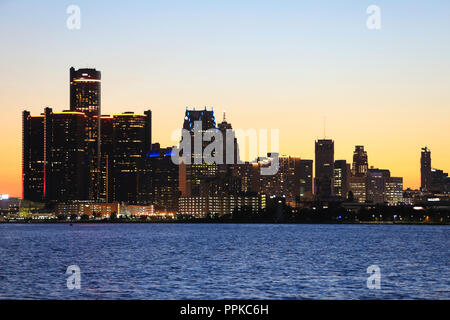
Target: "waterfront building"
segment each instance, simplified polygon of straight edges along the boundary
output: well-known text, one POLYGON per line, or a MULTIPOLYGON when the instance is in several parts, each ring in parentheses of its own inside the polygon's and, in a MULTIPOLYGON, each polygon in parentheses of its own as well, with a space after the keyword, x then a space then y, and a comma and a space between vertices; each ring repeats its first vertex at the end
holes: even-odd
POLYGON ((22 120, 22 180, 23 184, 22 197, 32 201, 42 202, 44 199, 44 115, 32 115, 27 111, 23 111, 22 120))
POLYGON ((334 177, 334 141, 329 139, 323 139, 315 142, 315 183, 314 185, 316 198, 323 200, 328 199, 334 195, 334 185, 333 181, 334 177))
POLYGON ((402 204, 404 203, 403 192, 403 178, 401 177, 391 177, 387 179, 385 189, 385 200, 388 204, 393 206, 402 204))
POLYGON ((44 199, 51 202, 89 199, 88 186, 89 166, 86 151, 85 131, 87 116, 81 112, 73 111, 53 112, 51 108, 45 108, 44 119, 44 160, 45 164, 44 169, 44 199))
POLYGON ((300 188, 299 192, 300 200, 312 200, 313 194, 313 160, 300 159, 299 168, 299 188, 300 188))
POLYGON ((351 176, 349 186, 350 184, 350 191, 352 192, 354 201, 361 203, 365 203, 366 201, 366 181, 367 181, 366 177, 351 176))
POLYGON ((386 183, 390 177, 390 173, 389 170, 376 169, 370 168, 367 173, 367 177, 366 188, 367 188, 366 195, 366 201, 374 203, 382 203, 386 202, 385 195, 386 197, 386 183))
POLYGON ((113 201, 122 201, 134 204, 145 204, 149 202, 146 198, 145 187, 145 179, 141 179, 145 164, 144 160, 147 154, 151 153, 151 111, 149 110, 141 114, 135 114, 131 111, 113 115, 113 138, 112 138, 114 165, 113 166, 113 201))
POLYGON ((101 177, 100 168, 101 164, 100 155, 101 151, 100 128, 101 100, 101 72, 90 68, 84 68, 76 70, 73 66, 70 69, 70 110, 74 112, 79 112, 86 115, 84 137, 85 141, 86 155, 87 160, 85 164, 87 166, 88 174, 85 186, 87 188, 88 198, 92 200, 96 200, 100 199, 101 189, 101 177))
POLYGON ((190 158, 190 164, 183 162, 179 165, 179 189, 182 196, 200 196, 204 197, 208 195, 209 191, 207 187, 205 187, 205 182, 210 181, 216 177, 219 171, 219 167, 217 163, 209 164, 205 163, 203 156, 203 151, 210 142, 202 141, 202 146, 197 150, 195 149, 194 140, 194 136, 197 134, 203 134, 210 129, 216 129, 216 124, 213 110, 206 110, 206 106, 204 110, 190 110, 186 109, 183 125, 183 129, 188 131, 190 134, 191 151, 184 150, 185 154, 179 154, 186 159, 190 158), (196 133, 195 122, 201 122, 202 126, 201 130, 196 133))
POLYGON ((143 192, 146 193, 145 198, 155 206, 155 211, 176 212, 178 208, 178 199, 180 195, 179 186, 179 177, 178 166, 174 164, 171 158, 173 148, 160 148, 159 144, 154 144, 150 153, 146 155, 145 162, 145 172, 143 176, 143 192))
POLYGON ((347 163, 346 160, 336 160, 334 164, 334 194, 339 197, 343 199, 347 198, 350 186, 350 176, 351 178, 350 164, 347 163))
POLYGON ((197 218, 214 217, 219 217, 225 215, 231 214, 237 210, 248 208, 253 214, 258 212, 266 207, 266 196, 254 193, 252 194, 233 195, 198 197, 179 197, 179 214, 192 216, 197 218))

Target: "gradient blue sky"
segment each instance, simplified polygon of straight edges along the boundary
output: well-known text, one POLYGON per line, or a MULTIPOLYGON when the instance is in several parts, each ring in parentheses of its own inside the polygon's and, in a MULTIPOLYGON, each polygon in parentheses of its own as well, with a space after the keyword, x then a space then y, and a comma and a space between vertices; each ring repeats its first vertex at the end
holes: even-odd
POLYGON ((172 145, 171 132, 181 126, 185 107, 214 106, 217 119, 226 108, 228 118, 236 128, 280 128, 280 153, 314 159, 314 139, 323 137, 323 117, 327 116, 327 136, 335 140, 336 158, 351 160, 354 144, 364 144, 369 153, 369 165, 391 169, 393 175, 404 176, 406 186, 418 187, 420 147, 428 144, 432 151, 433 166, 450 171, 449 119, 450 113, 450 1, 166 1, 0 1, 0 105, 2 109, 0 132, 4 152, 8 150, 8 156, 0 157, 0 193, 20 195, 21 151, 21 110, 27 109, 38 115, 46 105, 58 110, 68 109, 68 88, 69 67, 94 67, 102 71, 102 107, 104 115, 125 111, 141 112, 147 108, 153 109, 153 137, 164 145, 172 145), (382 28, 376 31, 366 29, 366 8, 373 4, 381 6, 382 28), (68 30, 66 9, 71 3, 81 7, 81 30, 68 30))

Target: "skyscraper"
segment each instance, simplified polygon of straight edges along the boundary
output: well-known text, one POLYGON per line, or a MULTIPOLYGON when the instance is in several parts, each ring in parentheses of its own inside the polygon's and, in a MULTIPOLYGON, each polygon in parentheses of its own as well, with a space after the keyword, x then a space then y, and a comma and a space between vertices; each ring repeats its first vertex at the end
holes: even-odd
POLYGON ((315 196, 319 199, 326 199, 332 197, 334 194, 333 186, 334 172, 334 141, 329 139, 323 139, 315 142, 315 196))
POLYGON ((355 150, 353 156, 353 163, 352 172, 353 176, 359 177, 363 177, 367 175, 368 167, 368 157, 367 153, 364 149, 364 146, 355 146, 355 150))
POLYGON ((44 195, 44 115, 39 115, 33 116, 27 111, 23 111, 23 133, 23 143, 22 147, 23 151, 22 168, 23 192, 23 199, 40 202, 43 201, 44 195))
POLYGON ((135 114, 132 112, 127 112, 113 115, 113 134, 114 170, 113 174, 114 178, 114 190, 113 201, 122 201, 132 203, 143 203, 147 202, 142 185, 146 181, 142 177, 144 166, 144 159, 151 150, 151 141, 149 141, 151 134, 151 111, 149 110, 141 114, 135 114))
POLYGON ((345 199, 347 198, 350 186, 350 178, 351 174, 350 169, 350 164, 347 163, 346 160, 336 160, 334 164, 334 191, 335 195, 345 199))
POLYGON ((113 197, 114 188, 113 173, 114 160, 113 145, 113 117, 108 115, 102 115, 100 119, 101 121, 101 183, 100 200, 106 202, 110 202, 113 197))
POLYGON ((427 147, 423 147, 421 153, 421 190, 424 191, 431 191, 432 178, 431 157, 431 152, 427 147))
POLYGON ((194 196, 207 195, 209 192, 206 182, 217 176, 218 172, 218 164, 205 164, 203 157, 203 149, 210 143, 206 141, 202 141, 202 145, 199 151, 195 150, 194 141, 195 134, 203 133, 207 130, 216 128, 215 116, 213 110, 208 111, 205 106, 205 110, 190 110, 186 109, 183 125, 183 129, 190 131, 191 146, 191 150, 181 155, 186 158, 190 157, 191 164, 181 163, 179 167, 179 186, 182 196, 194 196), (195 122, 200 121, 202 125, 201 132, 196 132, 195 122))
POLYGON ((386 184, 390 179, 390 171, 383 169, 376 169, 370 168, 367 173, 366 188, 366 201, 376 203, 383 203, 387 201, 386 196, 386 184))
POLYGON ((44 194, 46 201, 67 201, 88 199, 89 195, 87 191, 85 177, 87 168, 85 129, 87 117, 84 113, 73 111, 53 112, 51 108, 45 108, 44 127, 44 159, 45 163, 44 172, 44 194))
POLYGON ((88 160, 87 164, 88 169, 87 184, 89 199, 96 200, 100 200, 101 188, 101 176, 100 171, 101 163, 100 156, 101 152, 100 129, 101 99, 101 73, 95 69, 85 68, 76 70, 72 66, 70 69, 70 110, 84 113, 87 117, 85 131, 86 150, 88 160))
POLYGON ((311 160, 301 159, 299 165, 299 170, 300 189, 299 193, 301 201, 302 200, 311 199, 313 194, 313 160, 311 160))
POLYGON ((171 160, 172 148, 161 149, 158 144, 154 144, 151 153, 147 154, 145 160, 145 167, 146 171, 144 177, 145 181, 143 185, 144 189, 143 191, 147 193, 146 197, 156 210, 176 212, 178 208, 178 199, 180 195, 178 187, 179 184, 178 177, 179 179, 178 166, 171 160))

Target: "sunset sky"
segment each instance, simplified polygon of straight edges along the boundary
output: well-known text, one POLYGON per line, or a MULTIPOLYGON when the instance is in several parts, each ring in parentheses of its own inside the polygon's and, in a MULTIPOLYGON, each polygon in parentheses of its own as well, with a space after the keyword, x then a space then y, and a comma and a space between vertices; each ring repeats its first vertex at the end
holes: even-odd
POLYGON ((280 129, 280 153, 314 160, 314 139, 323 138, 323 123, 326 116, 326 136, 335 140, 335 158, 351 161, 354 145, 364 145, 368 152, 369 166, 390 169, 393 176, 403 176, 405 187, 418 188, 420 183, 420 148, 426 145, 432 150, 432 166, 450 172, 450 1, 364 1, 360 0, 326 1, 229 1, 170 1, 0 1, 0 105, 2 112, 0 119, 1 150, 0 163, 0 192, 21 197, 21 112, 26 109, 37 115, 48 105, 59 111, 69 108, 69 68, 94 67, 102 72, 102 114, 110 114, 126 111, 140 112, 150 108, 153 113, 153 140, 164 146, 175 145, 170 136, 173 130, 181 127, 186 107, 213 107, 219 121, 224 109, 234 128, 280 129), (66 27, 67 7, 73 3, 81 8, 81 30, 70 30, 66 27), (381 8, 381 30, 368 30, 366 8, 373 3, 381 8))

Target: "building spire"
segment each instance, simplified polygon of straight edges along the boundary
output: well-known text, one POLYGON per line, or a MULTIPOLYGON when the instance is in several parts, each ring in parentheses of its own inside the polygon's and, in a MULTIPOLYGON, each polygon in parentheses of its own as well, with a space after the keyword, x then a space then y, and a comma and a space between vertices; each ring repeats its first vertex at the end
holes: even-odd
POLYGON ((223 122, 226 122, 226 110, 223 110, 223 122))

